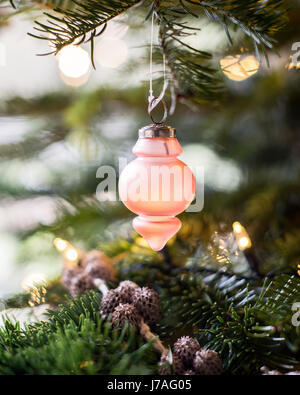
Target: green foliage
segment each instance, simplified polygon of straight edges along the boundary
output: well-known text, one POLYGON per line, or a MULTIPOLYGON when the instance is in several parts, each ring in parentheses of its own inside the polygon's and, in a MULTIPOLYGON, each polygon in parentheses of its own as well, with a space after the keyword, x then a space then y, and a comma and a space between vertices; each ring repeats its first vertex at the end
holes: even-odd
MULTIPOLYGON (((267 49, 274 49, 275 40, 273 35, 285 27, 286 21, 286 11, 282 0, 261 1, 257 0, 231 0, 226 2, 217 0, 207 2, 190 0, 181 0, 176 2, 164 1, 145 2, 146 6, 151 4, 149 11, 145 15, 146 19, 154 12, 158 17, 160 36, 159 48, 166 58, 169 71, 169 78, 172 83, 177 97, 185 101, 189 99, 200 103, 204 100, 220 97, 222 92, 220 84, 221 80, 217 75, 217 70, 211 65, 212 55, 206 52, 192 47, 185 41, 190 35, 199 33, 200 27, 194 27, 191 19, 195 19, 204 14, 209 18, 223 27, 231 45, 233 43, 230 31, 230 26, 238 26, 246 36, 251 38, 258 58, 260 60, 260 49, 268 60, 267 49)), ((117 16, 140 4, 139 0, 105 0, 101 1, 93 0, 88 0, 81 2, 71 0, 61 6, 61 1, 37 1, 42 5, 53 8, 55 12, 45 13, 48 18, 47 23, 36 21, 35 29, 38 34, 29 33, 31 36, 50 41, 54 49, 51 53, 57 54, 62 48, 73 43, 77 45, 88 42, 91 44, 91 56, 94 67, 94 44, 95 38, 101 35, 105 30, 107 23, 117 16)))
POLYGON ((31 36, 49 40, 55 48, 54 53, 58 53, 62 48, 75 42, 78 45, 84 42, 91 42, 92 59, 93 59, 94 39, 103 33, 106 27, 107 22, 131 8, 140 2, 136 0, 125 1, 123 0, 105 0, 100 2, 96 0, 89 0, 82 2, 73 1, 74 5, 71 10, 67 9, 54 8, 56 12, 65 15, 62 17, 47 13, 44 14, 49 18, 48 25, 40 22, 36 21, 37 27, 34 29, 43 35, 37 36, 29 32, 31 36))
MULTIPOLYGON (((190 335, 196 337, 203 346, 218 351, 222 358, 226 372, 233 374, 257 374, 263 365, 284 371, 296 369, 299 363, 300 349, 298 329, 291 324, 293 302, 300 299, 300 282, 298 277, 282 275, 266 282, 263 286, 260 281, 223 272, 198 272, 197 266, 189 268, 172 269, 167 276, 160 275, 153 279, 152 286, 159 290, 163 308, 163 316, 159 325, 154 328, 166 345, 171 345, 180 335, 190 335)), ((0 332, 0 374, 130 374, 150 374, 155 372, 159 357, 150 344, 146 344, 133 328, 126 327, 122 330, 113 330, 109 321, 103 321, 99 316, 100 293, 92 291, 77 299, 70 300, 63 306, 49 312, 49 321, 28 325, 22 330, 19 325, 6 320, 4 328, 0 332)), ((148 261, 140 265, 140 271, 147 274, 148 261)), ((135 270, 127 272, 127 279, 135 279, 135 270)))
POLYGON ((225 369, 232 374, 252 374, 259 373, 260 368, 265 365, 271 368, 282 370, 292 370, 299 362, 299 351, 297 337, 289 332, 296 332, 296 328, 291 325, 292 307, 292 302, 300 299, 300 282, 298 277, 281 276, 260 292, 259 284, 239 277, 220 273, 203 275, 195 274, 185 274, 178 278, 173 278, 170 283, 170 290, 164 295, 165 305, 165 314, 160 330, 163 336, 172 339, 184 334, 190 334, 198 337, 200 342, 208 348, 216 350, 222 357, 225 369), (275 326, 280 323, 286 322, 287 329, 275 326), (293 354, 296 350, 298 354, 298 360, 293 354), (183 291, 181 296, 179 290, 183 291))
MULTIPOLYGON (((160 31, 160 42, 155 55, 161 64, 161 51, 165 54, 168 65, 168 74, 178 97, 202 104, 202 112, 193 112, 179 105, 172 123, 180 130, 183 143, 202 144, 211 148, 222 158, 232 160, 244 174, 242 181, 235 191, 206 188, 205 209, 202 213, 182 214, 183 226, 164 251, 156 253, 148 249, 132 231, 128 211, 118 205, 100 204, 94 196, 97 184, 95 166, 89 164, 82 170, 75 167, 54 175, 46 190, 23 185, 10 185, 4 177, 0 184, 1 197, 14 200, 44 196, 58 196, 64 204, 57 206, 57 218, 50 226, 38 225, 24 234, 23 238, 39 232, 47 232, 51 237, 60 236, 88 250, 97 246, 113 257, 123 254, 116 264, 119 280, 131 279, 141 285, 154 287, 160 294, 163 306, 162 321, 153 331, 159 334, 166 346, 172 345, 178 336, 189 334, 198 338, 202 346, 217 350, 221 354, 227 374, 257 374, 263 364, 284 371, 300 367, 300 329, 291 324, 293 303, 300 301, 299 278, 296 274, 299 261, 299 183, 298 146, 299 78, 296 71, 275 70, 229 88, 225 108, 204 104, 203 99, 214 99, 222 92, 211 54, 191 47, 187 42, 191 34, 199 34, 204 14, 224 27, 230 42, 235 27, 239 27, 252 40, 257 51, 275 47, 274 34, 284 26, 285 17, 281 1, 162 1, 151 7, 148 16, 154 11, 158 16, 160 31), (248 268, 238 274, 234 262, 227 256, 220 262, 212 246, 212 236, 215 232, 224 237, 229 233, 234 220, 240 220, 250 235, 261 278, 248 268), (66 173, 70 181, 71 175, 76 174, 75 182, 66 182, 66 173)), ((109 323, 101 320, 99 313, 100 294, 92 292, 71 302, 67 291, 56 280, 48 284, 45 302, 53 306, 48 322, 29 325, 24 329, 17 323, 6 321, 0 332, 0 373, 39 374, 118 374, 125 373, 148 374, 156 372, 159 355, 132 328, 127 331, 112 330, 109 323)), ((131 113, 132 131, 116 138, 115 148, 132 145, 138 126, 146 122, 144 115, 146 93, 144 88, 129 88, 122 90, 100 88, 90 92, 65 92, 49 94, 31 99, 17 98, 1 102, 1 115, 26 118, 27 131, 17 142, 0 144, 1 165, 9 159, 19 160, 40 157, 50 146, 67 141, 75 131, 82 130, 84 138, 93 130, 99 141, 106 140, 101 126, 107 118, 114 116, 117 101, 120 114, 131 113), (39 124, 31 122, 38 117, 39 124)), ((84 38, 92 41, 108 20, 124 10, 114 6, 117 2, 98 1, 92 13, 86 8, 88 19, 82 17, 83 8, 74 8, 70 0, 63 11, 61 2, 46 2, 62 10, 53 16, 64 22, 60 28, 50 23, 40 26, 46 36, 53 30, 53 42, 61 46, 84 38), (68 22, 77 26, 68 30, 68 22)), ((7 308, 27 307, 32 295, 25 293, 6 300, 7 308)), ((17 13, 32 7, 33 2, 21 2, 17 13)), ((108 151, 110 164, 117 149, 108 151)), ((49 21, 61 23, 50 16, 49 21)))
POLYGON ((259 59, 259 46, 267 57, 266 48, 274 48, 275 39, 274 34, 283 28, 287 21, 286 14, 286 10, 284 6, 285 1, 279 0, 264 1, 256 0, 234 0, 224 1, 214 0, 207 2, 203 1, 185 0, 179 1, 186 12, 191 13, 190 9, 184 5, 189 4, 196 8, 202 8, 208 17, 223 26, 229 41, 232 45, 232 40, 229 29, 229 25, 236 25, 248 36, 252 39, 258 57, 259 59))
MULTIPOLYGON (((67 302, 69 297, 69 293, 61 284, 60 279, 55 279, 48 282, 47 285, 46 291, 44 294, 43 291, 44 285, 38 285, 36 288, 36 294, 42 295, 43 299, 43 303, 49 304, 53 306, 56 306, 62 303, 67 302)), ((25 292, 11 297, 5 301, 6 308, 22 308, 27 306, 32 299, 31 293, 25 292)))
POLYGON ((195 33, 197 29, 193 28, 189 28, 187 24, 173 17, 169 17, 167 11, 158 13, 158 17, 160 29, 160 44, 161 50, 166 59, 170 75, 170 79, 173 83, 176 94, 180 99, 192 99, 199 100, 208 99, 212 100, 220 95, 221 88, 220 85, 221 81, 217 74, 217 70, 210 65, 212 57, 210 53, 196 49, 185 43, 183 39, 195 33))
POLYGON ((112 330, 110 322, 105 322, 100 318, 99 307, 101 297, 98 293, 90 292, 79 299, 75 300, 68 306, 61 307, 58 311, 49 311, 49 322, 28 326, 25 330, 21 330, 19 325, 6 321, 5 328, 0 331, 0 374, 7 374, 137 374, 149 374, 154 372, 153 368, 157 363, 157 355, 152 349, 151 344, 145 344, 143 340, 136 332, 134 328, 125 326, 122 331, 117 329, 112 330))

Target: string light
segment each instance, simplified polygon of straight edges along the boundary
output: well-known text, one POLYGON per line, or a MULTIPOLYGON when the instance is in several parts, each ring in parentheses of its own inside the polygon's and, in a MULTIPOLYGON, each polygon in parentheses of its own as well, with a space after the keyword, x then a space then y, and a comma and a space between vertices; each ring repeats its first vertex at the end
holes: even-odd
POLYGON ((68 245, 68 244, 65 240, 58 238, 56 238, 53 243, 54 243, 54 245, 59 252, 62 252, 66 250, 68 245))
POLYGON ((62 253, 65 259, 67 264, 69 263, 69 264, 73 265, 78 262, 82 255, 82 252, 73 247, 69 242, 60 238, 55 238, 53 242, 54 245, 58 252, 62 253))
POLYGON ((235 235, 237 243, 241 251, 249 248, 252 246, 251 240, 246 230, 240 223, 236 221, 236 222, 233 223, 232 228, 233 226, 233 231, 235 235))
POLYGON ((63 74, 69 77, 74 78, 78 78, 84 75, 88 72, 90 65, 90 60, 88 52, 83 49, 77 45, 68 45, 61 50, 58 56, 58 62, 59 68, 63 74))
POLYGON ((73 86, 79 86, 83 84, 88 80, 89 76, 89 72, 91 64, 90 57, 87 51, 86 51, 78 45, 71 44, 65 47, 59 52, 58 57, 58 66, 61 73, 61 77, 66 84, 73 86))
POLYGON ((295 65, 294 62, 291 61, 287 66, 288 70, 298 69, 296 70, 300 69, 300 62, 297 62, 295 65))
POLYGON ((221 69, 226 76, 230 79, 236 81, 242 81, 254 75, 258 70, 260 65, 258 61, 255 56, 251 55, 241 55, 239 54, 234 56, 227 56, 220 60, 221 69))
POLYGON ((89 72, 84 75, 78 78, 74 78, 68 77, 62 73, 60 73, 60 76, 64 83, 69 86, 74 87, 74 88, 79 87, 85 84, 89 79, 90 73, 89 75, 89 72))
POLYGON ((45 283, 45 278, 44 274, 40 273, 31 273, 23 279, 21 285, 24 290, 29 291, 35 288, 36 285, 41 285, 45 283))
POLYGON ((245 237, 241 237, 239 240, 239 245, 241 249, 245 249, 250 247, 250 240, 249 238, 244 236, 245 237))
POLYGON ((242 227, 240 223, 238 222, 234 222, 233 227, 234 233, 241 233, 242 229, 242 227))
POLYGON ((107 26, 98 43, 95 49, 95 57, 98 63, 103 66, 107 68, 116 68, 122 65, 125 61, 127 57, 128 53, 128 48, 126 42, 121 39, 126 35, 129 27, 126 23, 127 18, 126 14, 115 18, 107 24, 107 26))
POLYGON ((123 40, 115 38, 108 37, 106 38, 102 38, 96 47, 95 52, 95 56, 97 61, 103 66, 107 68, 116 68, 122 65, 125 61, 127 57, 128 51, 127 44, 123 40))
POLYGON ((297 272, 300 277, 300 264, 298 264, 298 268, 299 270, 297 272))
POLYGON ((65 254, 67 259, 72 262, 76 262, 78 259, 78 252, 74 249, 68 249, 65 254))
POLYGON ((122 15, 117 16, 107 23, 107 26, 105 30, 101 35, 101 37, 119 38, 117 39, 119 39, 126 35, 127 31, 128 31, 129 27, 126 22, 128 19, 128 15, 124 14, 120 14, 122 15))

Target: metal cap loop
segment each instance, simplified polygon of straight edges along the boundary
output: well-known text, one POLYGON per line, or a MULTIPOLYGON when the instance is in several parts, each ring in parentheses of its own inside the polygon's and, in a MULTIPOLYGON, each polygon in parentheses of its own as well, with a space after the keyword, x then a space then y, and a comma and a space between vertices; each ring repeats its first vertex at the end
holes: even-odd
POLYGON ((148 108, 148 113, 153 123, 157 125, 163 124, 166 120, 168 115, 168 109, 165 101, 164 98, 160 97, 155 97, 157 98, 153 98, 149 103, 148 108), (164 113, 160 121, 155 121, 152 115, 152 111, 157 107, 159 103, 163 103, 164 113))

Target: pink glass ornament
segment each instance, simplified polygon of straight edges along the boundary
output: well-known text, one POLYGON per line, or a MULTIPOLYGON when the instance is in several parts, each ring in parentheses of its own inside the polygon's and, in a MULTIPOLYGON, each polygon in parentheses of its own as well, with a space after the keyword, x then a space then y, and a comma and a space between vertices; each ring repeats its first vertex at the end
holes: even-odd
POLYGON ((133 221, 133 226, 136 231, 147 240, 151 248, 156 251, 161 250, 170 238, 176 234, 181 226, 181 221, 176 216, 187 208, 194 198, 196 185, 194 176, 189 167, 176 157, 182 153, 182 149, 176 137, 175 130, 171 127, 159 125, 151 125, 139 130, 139 138, 132 152, 138 157, 126 166, 120 176, 119 183, 119 192, 121 199, 127 208, 138 215, 133 221))

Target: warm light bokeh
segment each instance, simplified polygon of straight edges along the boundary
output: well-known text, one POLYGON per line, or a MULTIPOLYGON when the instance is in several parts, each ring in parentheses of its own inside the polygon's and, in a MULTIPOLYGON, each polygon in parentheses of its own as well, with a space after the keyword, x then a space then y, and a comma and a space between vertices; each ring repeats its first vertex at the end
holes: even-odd
POLYGON ((235 235, 237 243, 241 251, 249 248, 252 246, 251 240, 246 230, 240 223, 236 221, 236 222, 233 223, 232 228, 233 226, 233 231, 235 235))
POLYGON ((258 71, 260 64, 256 58, 252 55, 241 55, 239 54, 234 56, 227 56, 221 59, 220 62, 221 68, 224 74, 230 79, 236 81, 242 81, 254 75, 258 71))

